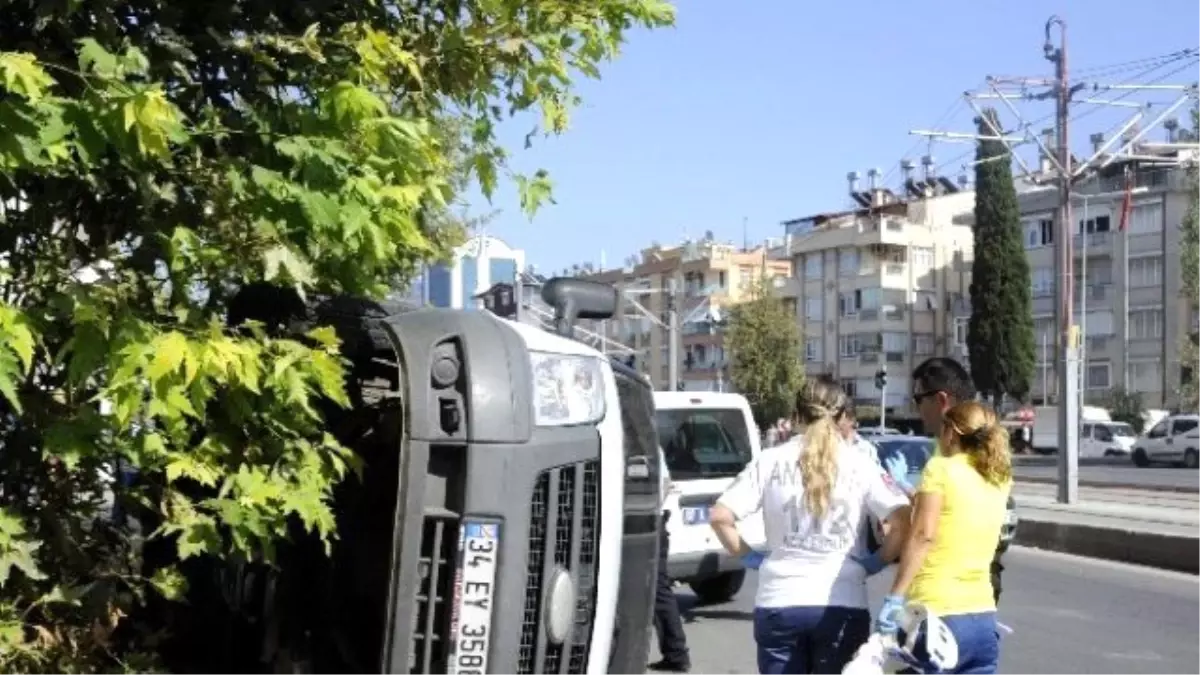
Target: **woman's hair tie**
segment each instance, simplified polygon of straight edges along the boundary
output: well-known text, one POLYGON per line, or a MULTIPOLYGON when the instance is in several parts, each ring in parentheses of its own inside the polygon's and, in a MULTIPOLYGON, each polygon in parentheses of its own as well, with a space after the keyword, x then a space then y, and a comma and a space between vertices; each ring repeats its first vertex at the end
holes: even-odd
POLYGON ((986 445, 991 435, 992 428, 989 424, 977 428, 965 434, 961 434, 960 436, 963 447, 969 450, 981 449, 986 445))

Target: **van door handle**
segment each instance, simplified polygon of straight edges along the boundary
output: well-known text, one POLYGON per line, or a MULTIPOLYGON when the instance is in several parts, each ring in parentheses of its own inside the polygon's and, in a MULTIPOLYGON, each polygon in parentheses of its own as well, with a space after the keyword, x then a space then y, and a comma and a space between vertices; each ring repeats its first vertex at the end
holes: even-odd
POLYGON ((650 476, 650 469, 648 460, 643 457, 635 457, 627 460, 626 475, 627 479, 648 479, 650 476))

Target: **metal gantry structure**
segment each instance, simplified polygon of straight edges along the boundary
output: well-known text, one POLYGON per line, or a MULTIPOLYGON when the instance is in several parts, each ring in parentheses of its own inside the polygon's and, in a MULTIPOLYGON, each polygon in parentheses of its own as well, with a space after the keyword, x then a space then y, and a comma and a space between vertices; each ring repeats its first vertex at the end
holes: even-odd
MULTIPOLYGON (((1056 322, 1058 327, 1057 362, 1064 366, 1058 369, 1059 454, 1058 501, 1074 504, 1078 498, 1078 449, 1081 361, 1081 332, 1074 319, 1074 233, 1073 200, 1084 197, 1074 189, 1117 161, 1169 167, 1195 160, 1195 152, 1200 149, 1194 137, 1187 142, 1148 143, 1143 140, 1150 131, 1160 127, 1174 130, 1173 114, 1197 96, 1197 84, 1163 84, 1158 82, 1109 84, 1087 81, 1071 82, 1068 69, 1067 24, 1060 16, 1053 16, 1045 23, 1043 56, 1054 65, 1054 77, 986 77, 986 91, 963 93, 963 98, 991 133, 914 130, 909 133, 932 140, 975 143, 986 140, 1003 142, 1009 153, 991 159, 1006 159, 1017 163, 1021 177, 1031 183, 1052 186, 1058 191, 1056 247, 1057 289, 1056 322), (1076 162, 1070 150, 1071 107, 1074 103, 1133 111, 1108 140, 1097 142, 1091 156, 1076 162), (1028 121, 1016 103, 1023 101, 1051 101, 1055 103, 1054 147, 1033 130, 1034 122, 1028 121), (1125 100, 1132 93, 1151 91, 1168 93, 1177 97, 1145 124, 1152 105, 1125 100), (1008 132, 996 125, 979 106, 982 100, 997 100, 1016 120, 1016 126, 1008 132), (1017 151, 1019 146, 1033 143, 1048 161, 1050 172, 1035 172, 1017 151), (1194 153, 1189 158, 1153 152, 1174 150, 1194 153), (1092 97, 1105 92, 1116 93, 1110 98, 1092 97)), ((1191 49, 1168 56, 1194 61, 1198 50, 1191 49)), ((1092 199, 1113 195, 1088 195, 1092 199)), ((963 165, 968 169, 979 162, 963 165)))

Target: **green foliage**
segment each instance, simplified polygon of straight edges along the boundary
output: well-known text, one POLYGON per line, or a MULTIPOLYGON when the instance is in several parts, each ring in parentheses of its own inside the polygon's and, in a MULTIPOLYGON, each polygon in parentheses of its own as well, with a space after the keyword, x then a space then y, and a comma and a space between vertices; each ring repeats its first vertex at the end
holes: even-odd
POLYGON ((1141 433, 1146 421, 1143 415, 1145 408, 1141 393, 1129 391, 1122 387, 1116 387, 1110 391, 1106 405, 1113 420, 1130 424, 1137 433, 1141 433))
MULTIPOLYGON (((1200 315, 1200 174, 1194 162, 1188 168, 1188 178, 1191 189, 1188 209, 1181 224, 1181 235, 1182 297, 1190 311, 1188 317, 1200 315)), ((1181 409, 1190 411, 1200 409, 1200 350, 1189 325, 1181 345, 1181 365, 1183 369, 1180 385, 1181 409)), ((1200 108, 1193 106, 1191 113, 1193 132, 1200 138, 1200 108)))
POLYGON ((736 390, 747 398, 759 428, 765 428, 781 417, 790 418, 794 408, 796 394, 803 383, 802 337, 794 315, 773 295, 770 285, 760 281, 753 290, 753 298, 733 307, 729 313, 725 344, 730 356, 730 378, 736 390))
MULTIPOLYGON (((976 156, 974 255, 970 291, 972 314, 969 320, 967 342, 973 379, 979 392, 996 399, 1006 394, 1024 401, 1030 390, 1036 363, 1036 349, 1033 325, 1030 270, 1022 240, 1019 209, 1007 149, 1001 141, 979 141, 976 156)), ((978 120, 979 134, 996 135, 995 129, 1001 129, 995 110, 985 109, 983 118, 978 120)))
POLYGON ((224 3, 6 2, 0 51, 0 448, 0 670, 70 672, 156 669, 150 644, 125 618, 153 594, 179 599, 187 585, 173 563, 146 571, 139 562, 140 541, 108 516, 113 502, 151 514, 160 525, 146 536, 174 544, 176 561, 201 556, 270 562, 293 522, 330 545, 335 539, 331 492, 357 462, 324 428, 322 405, 347 405, 337 341, 329 329, 316 329, 303 341, 276 336, 259 327, 232 333, 223 324, 228 298, 243 284, 266 280, 308 293, 378 296, 405 282, 424 261, 446 255, 462 237, 462 221, 452 212, 463 190, 474 181, 490 196, 501 178, 517 179, 526 212, 551 198, 549 176, 512 177, 494 127, 510 116, 540 109, 543 132, 562 132, 573 104, 572 73, 594 76, 633 27, 667 25, 673 10, 659 0, 468 0, 464 2, 396 0, 341 4, 234 0, 224 3), (117 461, 139 472, 135 485, 121 485, 112 478, 117 461), (117 627, 129 627, 119 645, 112 640, 117 627))

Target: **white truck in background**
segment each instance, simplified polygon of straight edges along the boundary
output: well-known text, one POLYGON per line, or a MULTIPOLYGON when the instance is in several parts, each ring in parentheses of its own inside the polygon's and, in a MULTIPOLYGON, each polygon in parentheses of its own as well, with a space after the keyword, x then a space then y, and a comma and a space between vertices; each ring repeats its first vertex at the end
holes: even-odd
MULTIPOLYGON (((1130 425, 1124 422, 1113 421, 1108 411, 1097 406, 1083 406, 1080 411, 1079 457, 1084 458, 1113 457, 1129 457, 1136 439, 1136 433, 1130 425)), ((1058 452, 1059 442, 1059 408, 1055 406, 1035 406, 1031 444, 1035 452, 1042 454, 1054 454, 1058 452)))

